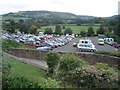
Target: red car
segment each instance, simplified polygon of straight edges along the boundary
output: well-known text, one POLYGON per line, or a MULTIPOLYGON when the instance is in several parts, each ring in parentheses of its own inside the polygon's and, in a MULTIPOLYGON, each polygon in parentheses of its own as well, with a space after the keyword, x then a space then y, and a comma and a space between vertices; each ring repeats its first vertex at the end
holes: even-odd
POLYGON ((35 46, 36 44, 36 42, 34 41, 26 41, 23 43, 21 44, 28 45, 35 46))
POLYGON ((113 47, 120 48, 120 44, 118 44, 113 47))
POLYGON ((110 46, 114 46, 118 44, 119 43, 114 42, 110 44, 112 45, 110 46))

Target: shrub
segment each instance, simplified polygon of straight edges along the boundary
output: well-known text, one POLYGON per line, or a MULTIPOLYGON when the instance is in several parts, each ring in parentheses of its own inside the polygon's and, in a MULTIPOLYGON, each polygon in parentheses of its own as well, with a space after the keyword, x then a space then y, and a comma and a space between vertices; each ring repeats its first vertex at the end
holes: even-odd
POLYGON ((15 41, 6 39, 2 39, 2 48, 5 49, 3 48, 13 47, 17 47, 21 44, 15 41))
POLYGON ((9 74, 10 72, 11 66, 7 63, 4 61, 2 61, 2 73, 5 74, 9 74))
POLYGON ((3 78, 2 82, 2 87, 3 89, 8 88, 44 88, 47 86, 42 85, 42 86, 37 83, 32 82, 23 77, 19 77, 13 76, 3 75, 3 76, 2 80, 3 78))
POLYGON ((48 78, 43 80, 46 87, 49 88, 59 88, 61 83, 62 82, 54 80, 49 77, 48 78))
POLYGON ((62 57, 58 66, 56 70, 55 71, 54 76, 57 80, 61 80, 63 84, 67 84, 65 83, 68 82, 66 83, 71 82, 73 81, 70 81, 70 79, 73 75, 75 73, 75 69, 79 67, 81 67, 87 64, 86 62, 80 59, 73 54, 72 53, 68 53, 64 55, 62 56, 64 57, 62 57))
POLYGON ((108 65, 109 64, 103 63, 96 63, 96 67, 99 68, 105 69, 106 70, 110 68, 108 65))
POLYGON ((86 62, 80 59, 73 54, 68 53, 66 54, 62 57, 59 65, 59 69, 63 71, 66 71, 75 70, 75 68, 79 67, 85 64, 86 62))
POLYGON ((24 45, 20 44, 20 43, 13 40, 3 39, 2 40, 2 49, 5 50, 7 48, 26 48, 35 49, 35 47, 34 46, 24 45))
POLYGON ((71 78, 70 78, 73 84, 77 85, 77 87, 83 87, 94 88, 92 87, 99 88, 118 88, 118 73, 115 72, 113 73, 112 74, 110 70, 106 70, 101 68, 102 69, 99 69, 93 66, 86 66, 88 67, 83 67, 79 68, 76 70, 76 74, 74 76, 73 74, 71 78))
POLYGON ((54 70, 58 64, 58 63, 60 59, 60 57, 58 53, 54 52, 50 52, 45 56, 45 60, 47 61, 48 68, 48 72, 49 76, 52 76, 54 71, 54 70))
POLYGON ((61 80, 63 84, 67 84, 66 83, 69 85, 72 85, 73 87, 84 88, 84 87, 87 88, 118 88, 118 72, 117 72, 113 70, 106 64, 102 63, 98 63, 95 65, 90 65, 88 64, 84 61, 78 58, 73 54, 65 54, 61 59, 61 60, 56 70, 55 75, 57 80, 61 80))

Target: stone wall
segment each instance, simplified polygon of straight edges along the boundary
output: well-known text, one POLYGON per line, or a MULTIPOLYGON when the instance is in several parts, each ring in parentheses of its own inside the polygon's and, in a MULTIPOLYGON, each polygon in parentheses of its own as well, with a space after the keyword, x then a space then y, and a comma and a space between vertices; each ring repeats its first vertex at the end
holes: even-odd
MULTIPOLYGON (((120 60, 120 58, 112 56, 105 55, 101 55, 92 53, 89 53, 79 52, 74 54, 77 54, 75 55, 87 61, 88 62, 90 63, 88 64, 95 64, 97 62, 107 63, 109 66, 113 67, 118 68, 120 60)), ((8 53, 19 57, 28 58, 42 60, 46 60, 44 59, 45 55, 50 51, 43 51, 32 49, 22 49, 10 48, 5 51, 8 53)), ((60 54, 62 54, 60 55, 67 53, 65 52, 58 52, 60 54)))

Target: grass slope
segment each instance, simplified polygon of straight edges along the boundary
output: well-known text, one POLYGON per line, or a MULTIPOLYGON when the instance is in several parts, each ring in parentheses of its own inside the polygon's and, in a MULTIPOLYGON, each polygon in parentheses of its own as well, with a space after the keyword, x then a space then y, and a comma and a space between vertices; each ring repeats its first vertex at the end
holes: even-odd
POLYGON ((9 65, 10 63, 11 69, 10 75, 13 76, 19 76, 17 77, 21 76, 20 77, 22 76, 29 80, 34 82, 37 83, 43 84, 43 78, 46 78, 46 72, 45 71, 32 66, 33 65, 29 65, 21 62, 9 57, 4 55, 3 57, 3 61, 4 59, 9 65))

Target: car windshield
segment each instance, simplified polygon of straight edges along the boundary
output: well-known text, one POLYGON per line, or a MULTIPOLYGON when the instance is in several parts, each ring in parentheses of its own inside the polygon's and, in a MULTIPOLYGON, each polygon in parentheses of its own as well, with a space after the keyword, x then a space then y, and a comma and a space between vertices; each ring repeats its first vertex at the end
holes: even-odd
POLYGON ((103 40, 99 40, 99 42, 105 42, 103 40))

